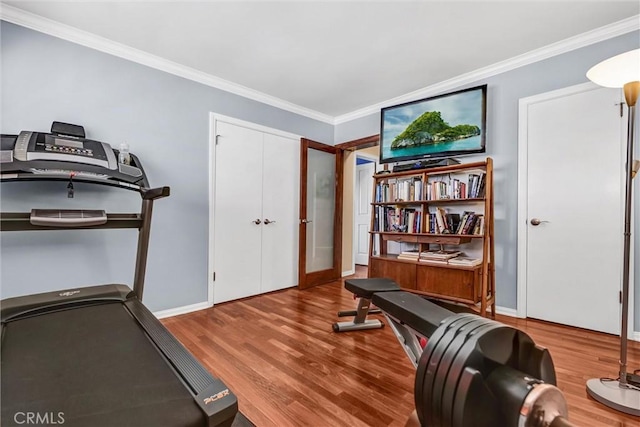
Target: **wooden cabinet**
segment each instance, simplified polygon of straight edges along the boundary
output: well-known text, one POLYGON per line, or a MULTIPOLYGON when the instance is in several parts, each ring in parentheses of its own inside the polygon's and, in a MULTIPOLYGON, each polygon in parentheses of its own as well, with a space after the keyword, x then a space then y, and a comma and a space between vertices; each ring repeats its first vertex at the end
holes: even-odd
POLYGON ((387 259, 383 259, 379 257, 371 257, 369 264, 369 277, 386 277, 391 278, 403 288, 415 290, 416 288, 416 277, 417 265, 414 263, 400 261, 394 258, 387 259))
POLYGON ((369 277, 385 277, 395 280, 403 289, 430 297, 468 305, 482 315, 495 315, 495 286, 493 228, 493 172, 492 159, 488 157, 485 161, 426 169, 390 173, 386 172, 374 175, 374 186, 370 235, 369 277))

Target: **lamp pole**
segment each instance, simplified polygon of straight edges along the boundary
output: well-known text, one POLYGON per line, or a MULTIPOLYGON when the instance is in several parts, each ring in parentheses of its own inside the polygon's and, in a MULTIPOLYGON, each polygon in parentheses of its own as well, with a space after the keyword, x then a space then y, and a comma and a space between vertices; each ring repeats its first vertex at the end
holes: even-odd
POLYGON ((625 186, 624 241, 624 246, 622 296, 622 305, 621 309, 622 313, 621 338, 619 382, 621 387, 627 386, 627 359, 628 337, 628 313, 630 280, 631 222, 632 200, 634 135, 636 103, 640 89, 640 81, 626 83, 623 88, 628 109, 627 145, 625 186))
POLYGON ((621 328, 620 343, 619 376, 617 380, 595 378, 587 381, 587 391, 590 396, 601 403, 619 411, 634 415, 640 416, 640 387, 636 384, 630 384, 627 372, 628 329, 629 307, 631 228, 632 192, 634 161, 633 157, 636 102, 640 91, 640 48, 610 58, 592 67, 587 73, 587 77, 600 86, 623 89, 628 110, 627 146, 625 174, 624 242, 622 282, 621 328))

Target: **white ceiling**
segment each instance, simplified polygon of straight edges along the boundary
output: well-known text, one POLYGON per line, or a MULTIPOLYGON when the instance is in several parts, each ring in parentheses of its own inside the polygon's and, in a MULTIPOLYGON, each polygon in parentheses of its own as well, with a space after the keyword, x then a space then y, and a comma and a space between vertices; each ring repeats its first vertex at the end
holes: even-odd
POLYGON ((302 1, 264 1, 162 1, 90 1, 7 1, 3 3, 137 49, 330 117, 341 116, 403 95, 580 34, 640 14, 640 1, 565 1, 302 1))

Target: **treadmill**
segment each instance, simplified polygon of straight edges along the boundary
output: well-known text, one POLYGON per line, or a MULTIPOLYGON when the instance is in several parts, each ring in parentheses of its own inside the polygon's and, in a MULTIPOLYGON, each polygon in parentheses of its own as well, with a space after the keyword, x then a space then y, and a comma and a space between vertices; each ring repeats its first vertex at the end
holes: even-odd
POLYGON ((253 426, 238 410, 237 398, 222 381, 211 376, 141 302, 143 292, 153 201, 170 195, 169 187, 150 188, 139 159, 131 153, 128 164, 112 163, 119 153, 106 144, 84 139, 83 127, 54 122, 51 133, 23 132, 19 135, 2 135, 0 181, 62 181, 67 183, 69 197, 73 197, 73 181, 117 187, 139 193, 143 204, 139 213, 114 214, 91 210, 35 210, 25 213, 0 212, 0 227, 2 231, 129 228, 138 230, 138 245, 133 290, 121 283, 71 289, 6 299, 0 302, 0 383, 1 425, 6 427, 28 424, 78 426, 253 426), (44 146, 57 140, 59 146, 52 150, 44 146), (88 154, 96 158, 83 159, 88 154))

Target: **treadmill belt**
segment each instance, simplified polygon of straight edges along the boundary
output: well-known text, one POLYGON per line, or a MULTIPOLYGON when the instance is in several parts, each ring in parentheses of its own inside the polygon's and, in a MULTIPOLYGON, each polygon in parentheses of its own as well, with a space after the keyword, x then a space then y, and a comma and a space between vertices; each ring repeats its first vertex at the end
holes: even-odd
POLYGON ((48 414, 49 419, 58 420, 58 414, 63 413, 64 422, 57 422, 66 426, 196 426, 205 424, 204 416, 194 399, 121 302, 116 302, 50 313, 7 323, 3 331, 1 357, 1 426, 23 425, 27 413, 48 414))

